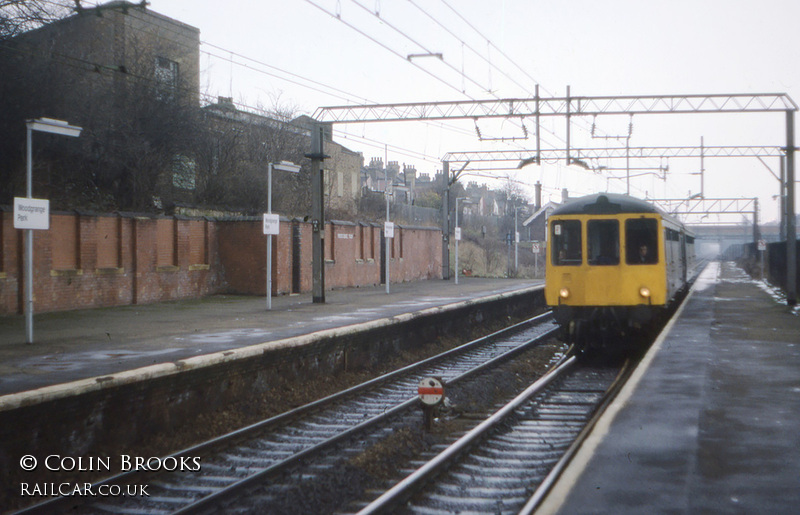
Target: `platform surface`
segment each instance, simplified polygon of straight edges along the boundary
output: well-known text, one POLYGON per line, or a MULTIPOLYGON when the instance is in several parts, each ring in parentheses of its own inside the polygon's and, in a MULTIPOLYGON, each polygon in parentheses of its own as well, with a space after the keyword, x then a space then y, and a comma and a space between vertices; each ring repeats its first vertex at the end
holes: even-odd
POLYGON ((544 280, 496 279, 461 277, 458 285, 452 280, 434 280, 392 284, 387 295, 385 285, 327 291, 324 303, 313 303, 311 293, 288 296, 273 297, 271 310, 267 312, 266 297, 217 295, 205 299, 37 314, 33 323, 34 344, 25 344, 25 320, 23 315, 0 317, 0 396, 163 363, 304 335, 323 330, 346 326, 539 286, 544 280))
POLYGON ((731 262, 711 263, 700 276, 677 318, 667 327, 616 400, 611 405, 536 513, 584 514, 593 513, 704 513, 781 514, 800 513, 800 310, 788 307, 768 286, 751 279, 731 262))

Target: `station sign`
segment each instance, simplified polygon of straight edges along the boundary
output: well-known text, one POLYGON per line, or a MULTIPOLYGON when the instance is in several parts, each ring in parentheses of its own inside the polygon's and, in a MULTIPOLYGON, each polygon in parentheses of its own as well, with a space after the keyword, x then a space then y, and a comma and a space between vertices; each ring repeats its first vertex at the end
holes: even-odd
POLYGON ((266 214, 266 212, 263 216, 263 235, 279 235, 280 219, 278 214, 266 214))
POLYGON ((384 236, 387 238, 393 238, 394 236, 394 230, 395 226, 393 222, 389 222, 387 221, 384 225, 384 236))
POLYGON ((425 405, 432 406, 440 403, 444 396, 444 388, 440 379, 429 377, 421 380, 418 386, 418 393, 420 401, 425 405))
POLYGON ((44 199, 14 197, 14 229, 49 230, 49 200, 44 199))

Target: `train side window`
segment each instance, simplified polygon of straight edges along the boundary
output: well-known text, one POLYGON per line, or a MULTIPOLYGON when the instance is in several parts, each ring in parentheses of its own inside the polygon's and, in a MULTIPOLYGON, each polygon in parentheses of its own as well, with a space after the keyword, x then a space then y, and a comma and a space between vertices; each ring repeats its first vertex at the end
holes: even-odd
POLYGON ((580 265, 582 261, 581 247, 582 243, 581 234, 581 222, 577 220, 557 220, 552 222, 551 227, 551 244, 552 252, 551 257, 553 265, 580 265))
POLYGON ((618 265, 620 260, 620 251, 619 222, 616 220, 590 220, 587 225, 587 235, 588 259, 590 265, 618 265))
POLYGON ((657 220, 651 218, 627 219, 625 226, 626 238, 626 263, 631 265, 640 264, 653 264, 658 262, 658 233, 657 220))

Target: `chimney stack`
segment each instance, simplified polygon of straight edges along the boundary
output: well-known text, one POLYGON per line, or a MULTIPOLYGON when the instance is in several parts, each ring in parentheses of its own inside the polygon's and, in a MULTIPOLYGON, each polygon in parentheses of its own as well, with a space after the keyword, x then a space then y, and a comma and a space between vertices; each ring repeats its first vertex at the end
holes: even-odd
POLYGON ((537 211, 542 208, 541 207, 541 202, 542 204, 541 198, 542 186, 539 180, 535 184, 535 203, 534 210, 537 211))

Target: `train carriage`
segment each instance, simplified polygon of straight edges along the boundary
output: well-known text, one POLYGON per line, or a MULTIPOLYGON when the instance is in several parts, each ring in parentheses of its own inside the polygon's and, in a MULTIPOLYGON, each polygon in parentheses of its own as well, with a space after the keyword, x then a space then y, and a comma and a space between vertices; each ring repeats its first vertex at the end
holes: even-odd
POLYGON ((604 193, 574 199, 554 210, 548 221, 548 252, 545 293, 547 302, 553 309, 565 340, 582 345, 605 345, 647 327, 664 312, 686 286, 694 263, 694 237, 680 222, 648 202, 625 195, 604 193))

